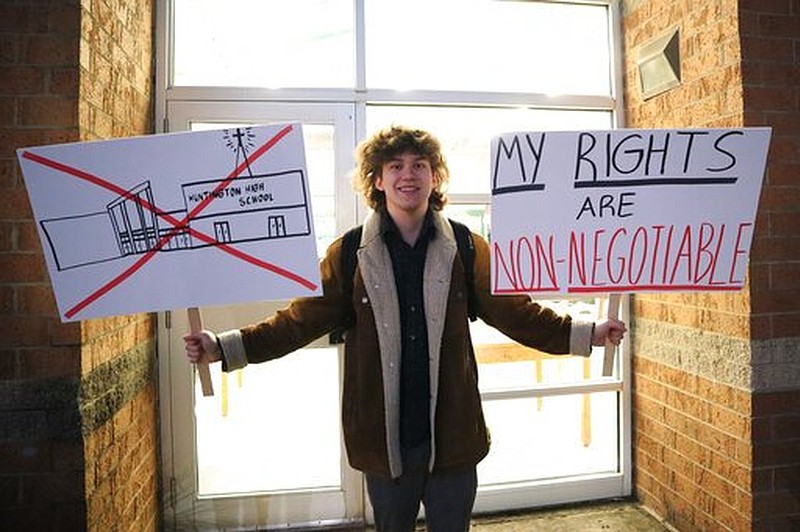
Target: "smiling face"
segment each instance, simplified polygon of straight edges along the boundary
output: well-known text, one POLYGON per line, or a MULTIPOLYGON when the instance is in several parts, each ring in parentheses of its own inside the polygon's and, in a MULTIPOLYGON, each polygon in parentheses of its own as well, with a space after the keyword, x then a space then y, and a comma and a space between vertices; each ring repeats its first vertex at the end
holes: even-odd
POLYGON ((375 188, 385 193, 387 211, 395 218, 401 216, 424 217, 428 208, 430 195, 436 185, 436 175, 433 171, 430 163, 424 156, 411 152, 404 152, 383 163, 380 176, 375 180, 375 188))
MULTIPOLYGON (((384 189, 388 190, 390 183, 393 179, 390 167, 392 162, 405 164, 404 156, 408 155, 422 160, 422 164, 428 163, 428 171, 432 176, 433 187, 427 197, 427 208, 440 212, 447 202, 446 189, 449 178, 449 170, 441 150, 441 144, 432 134, 423 130, 399 126, 392 126, 380 130, 360 143, 356 151, 357 166, 354 175, 354 187, 361 192, 368 207, 376 211, 387 209, 388 198, 384 189)), ((391 207, 396 210, 402 204, 391 207)))

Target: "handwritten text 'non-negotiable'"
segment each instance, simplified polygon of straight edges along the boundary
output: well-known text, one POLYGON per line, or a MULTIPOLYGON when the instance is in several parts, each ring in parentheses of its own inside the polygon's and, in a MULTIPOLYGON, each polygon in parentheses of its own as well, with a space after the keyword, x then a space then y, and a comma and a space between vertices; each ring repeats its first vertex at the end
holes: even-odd
POLYGON ((742 288, 746 264, 746 239, 751 237, 752 223, 744 222, 732 227, 703 222, 698 224, 641 226, 633 228, 599 229, 588 232, 574 230, 570 232, 565 255, 559 255, 556 237, 551 234, 535 234, 504 242, 493 242, 492 250, 495 267, 495 293, 542 292, 565 291, 562 285, 566 282, 568 292, 589 292, 651 290, 684 290, 688 288, 711 290, 732 290, 742 288), (558 277, 566 265, 566 278, 558 277))

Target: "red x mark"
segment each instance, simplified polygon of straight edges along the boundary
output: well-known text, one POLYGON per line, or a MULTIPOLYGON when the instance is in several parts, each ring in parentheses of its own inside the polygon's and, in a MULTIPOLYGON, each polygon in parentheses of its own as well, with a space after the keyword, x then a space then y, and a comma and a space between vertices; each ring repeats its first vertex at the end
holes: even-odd
POLYGON ((26 151, 22 153, 22 157, 95 184, 128 199, 136 202, 172 225, 173 229, 158 241, 155 246, 120 274, 96 290, 65 313, 66 317, 70 318, 115 288, 139 270, 148 262, 173 238, 182 231, 188 230, 190 234, 207 243, 215 245, 219 249, 255 266, 271 271, 296 282, 312 290, 317 289, 315 284, 290 271, 255 257, 191 228, 187 223, 203 211, 223 190, 251 164, 270 149, 292 130, 292 125, 287 125, 234 169, 214 190, 199 203, 181 220, 174 217, 139 196, 134 195, 111 182, 82 170, 63 164, 51 159, 26 151))

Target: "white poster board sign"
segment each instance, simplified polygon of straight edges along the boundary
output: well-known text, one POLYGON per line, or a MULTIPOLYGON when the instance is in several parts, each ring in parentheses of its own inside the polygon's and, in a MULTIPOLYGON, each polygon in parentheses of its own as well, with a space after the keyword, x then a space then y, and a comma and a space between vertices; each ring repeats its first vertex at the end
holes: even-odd
POLYGON ((673 291, 711 291, 740 290, 745 282, 748 257, 771 131, 768 127, 733 129, 628 130, 507 133, 493 139, 491 147, 492 212, 491 235, 492 290, 494 294, 535 293, 544 295, 673 291))
POLYGON ((169 134, 19 149, 17 153, 36 220, 61 319, 67 321, 134 313, 322 294, 301 124, 288 124, 169 134))

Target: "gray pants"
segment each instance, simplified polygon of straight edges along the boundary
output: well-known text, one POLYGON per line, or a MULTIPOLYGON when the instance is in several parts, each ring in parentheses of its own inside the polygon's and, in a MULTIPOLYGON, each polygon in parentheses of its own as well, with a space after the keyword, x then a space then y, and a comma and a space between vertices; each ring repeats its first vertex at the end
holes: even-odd
POLYGON ((368 474, 366 476, 368 493, 374 510, 376 527, 379 532, 408 532, 413 531, 421 503, 424 504, 427 529, 432 532, 459 532, 468 530, 477 487, 477 474, 474 466, 463 469, 432 474, 428 472, 428 462, 430 455, 430 445, 426 444, 403 452, 403 473, 400 478, 394 479, 368 474))

